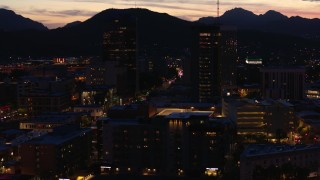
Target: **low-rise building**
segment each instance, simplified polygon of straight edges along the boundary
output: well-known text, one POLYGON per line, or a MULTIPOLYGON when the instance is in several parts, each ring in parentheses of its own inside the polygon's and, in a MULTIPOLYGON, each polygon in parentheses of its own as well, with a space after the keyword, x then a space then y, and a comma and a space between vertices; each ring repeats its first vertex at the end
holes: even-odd
POLYGON ((291 145, 269 144, 258 144, 254 145, 249 145, 244 151, 241 155, 240 160, 240 180, 248 180, 261 179, 261 177, 271 176, 271 172, 276 173, 275 176, 279 178, 291 175, 289 176, 295 177, 294 179, 300 179, 296 177, 299 172, 299 170, 307 172, 311 176, 315 176, 319 177, 319 173, 320 149, 320 145, 291 145), (296 169, 295 175, 289 174, 288 169, 284 168, 291 168, 296 169), (273 171, 269 171, 269 175, 265 170, 269 168, 271 169, 274 168, 273 171))
POLYGON ((124 119, 137 118, 148 118, 153 116, 156 114, 156 110, 151 104, 144 102, 140 103, 139 103, 127 105, 119 105, 111 107, 108 111, 108 117, 113 118, 111 119, 116 119, 120 118, 124 119))
POLYGON ((86 168, 89 162, 90 155, 91 151, 91 136, 92 130, 88 128, 81 129, 78 127, 70 125, 60 127, 54 130, 54 132, 48 134, 24 143, 20 146, 21 162, 21 174, 28 175, 32 175, 40 178, 49 179, 57 179, 63 177, 69 177, 77 170, 82 168, 86 168))
POLYGON ((78 105, 80 106, 75 106, 73 109, 74 112, 85 112, 89 113, 91 117, 92 117, 94 121, 95 120, 99 117, 103 115, 104 111, 103 113, 103 107, 98 105, 78 105))
POLYGON ((63 112, 59 113, 48 113, 28 119, 20 121, 19 125, 20 129, 27 129, 35 131, 52 132, 54 128, 60 126, 68 124, 77 124, 80 126, 82 119, 82 117, 86 115, 86 113, 82 113, 76 112, 77 113, 69 112, 63 112))
POLYGON ((294 106, 288 102, 283 100, 260 100, 244 99, 224 98, 222 108, 222 116, 231 118, 237 125, 238 135, 261 135, 266 137, 269 139, 278 139, 286 136, 294 131, 295 124, 294 113, 294 106), (282 134, 281 137, 279 134, 282 134))
POLYGON ((222 114, 224 117, 228 117, 235 121, 237 125, 238 134, 242 135, 251 134, 261 135, 265 135, 267 134, 266 129, 267 119, 265 118, 266 116, 266 112, 263 106, 256 101, 247 99, 240 99, 224 98, 223 101, 222 114))
POLYGON ((40 114, 46 112, 59 112, 65 110, 69 108, 71 104, 71 90, 74 82, 70 79, 61 79, 57 77, 24 77, 18 83, 18 107, 25 110, 29 113, 33 115, 40 114))
POLYGON ((223 172, 225 155, 232 150, 232 143, 235 132, 235 124, 227 118, 213 118, 213 111, 206 111, 174 112, 168 113, 163 112, 150 119, 136 119, 112 118, 101 121, 103 128, 103 144, 102 157, 108 164, 103 168, 108 168, 109 173, 119 174, 130 173, 134 173, 142 175, 149 175, 194 176, 217 176, 223 172))

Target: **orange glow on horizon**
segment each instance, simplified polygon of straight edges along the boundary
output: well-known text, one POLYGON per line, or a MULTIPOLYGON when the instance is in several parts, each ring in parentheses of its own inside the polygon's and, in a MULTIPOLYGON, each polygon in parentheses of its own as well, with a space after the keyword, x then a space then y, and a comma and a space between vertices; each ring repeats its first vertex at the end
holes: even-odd
MULTIPOLYGON (((5 0, 0 7, 3 8, 10 9, 23 16, 42 23, 49 28, 54 28, 61 27, 68 23, 75 21, 84 21, 90 18, 94 15, 106 9, 113 8, 122 9, 135 7, 134 1, 119 0, 115 1, 111 0, 101 0, 89 1, 67 0, 69 1, 59 0, 55 1, 45 0, 40 1, 36 0, 27 0, 23 1, 19 0, 5 0)), ((309 18, 320 18, 320 12, 317 10, 320 9, 320 2, 313 1, 293 0, 284 0, 280 1, 276 0, 248 0, 244 1, 232 0, 220 1, 220 13, 221 15, 226 11, 239 6, 256 14, 263 14, 269 10, 275 10, 287 16, 299 16, 309 18)), ((184 3, 180 3, 176 0, 146 1, 137 0, 137 7, 149 9, 156 12, 165 13, 187 20, 196 20, 202 17, 212 16, 216 16, 216 6, 215 1, 210 1, 210 5, 207 0, 199 0, 195 1, 189 0, 185 0, 184 3)))

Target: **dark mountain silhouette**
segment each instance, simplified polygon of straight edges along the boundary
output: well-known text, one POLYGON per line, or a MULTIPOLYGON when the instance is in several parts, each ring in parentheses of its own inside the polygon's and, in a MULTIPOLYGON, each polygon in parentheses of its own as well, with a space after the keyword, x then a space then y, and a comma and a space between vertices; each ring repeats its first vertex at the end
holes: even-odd
POLYGON ((0 37, 3 43, 0 43, 0 56, 8 55, 35 56, 61 56, 84 55, 101 55, 102 53, 103 34, 113 23, 113 21, 117 19, 123 22, 135 22, 137 17, 139 33, 139 44, 142 48, 145 47, 156 46, 178 48, 188 46, 190 26, 194 23, 183 20, 177 18, 164 13, 153 12, 146 9, 125 9, 121 10, 117 9, 108 9, 99 13, 87 20, 74 26, 54 29, 46 32, 25 31, 23 32, 4 32, 0 33, 0 37))
POLYGON ((236 9, 229 10, 224 13, 220 18, 220 22, 224 24, 227 24, 239 26, 247 26, 251 24, 252 22, 256 22, 258 21, 258 17, 252 12, 245 10, 241 8, 234 8, 236 9))
POLYGON ((30 30, 49 30, 44 25, 40 23, 24 17, 16 14, 16 13, 10 10, 2 9, 0 9, 0 29, 4 31, 11 31, 30 30))
POLYGON ((113 21, 117 19, 125 23, 133 23, 137 20, 138 27, 139 33, 139 40, 142 46, 145 44, 154 44, 152 43, 162 44, 165 46, 175 46, 174 38, 178 41, 183 40, 187 34, 188 30, 187 30, 191 23, 187 21, 183 20, 177 18, 164 13, 159 13, 150 11, 146 9, 126 9, 122 10, 116 9, 109 9, 99 13, 86 21, 68 29, 59 29, 60 32, 76 34, 80 36, 84 33, 92 35, 90 38, 96 39, 97 41, 102 42, 103 33, 113 25, 113 21))
MULTIPOLYGON (((199 23, 215 23, 216 19, 211 17, 207 18, 203 18, 196 22, 182 20, 164 13, 159 13, 144 9, 109 9, 101 12, 89 19, 83 22, 72 23, 64 27, 46 31, 27 30, 21 31, 8 31, 0 30, 0 57, 13 56, 31 56, 35 57, 44 56, 73 56, 102 55, 103 45, 103 33, 113 25, 114 20, 119 20, 125 23, 135 23, 137 20, 138 28, 139 45, 141 48, 176 49, 190 48, 191 37, 190 37, 192 26, 199 23)), ((277 47, 286 46, 288 41, 293 44, 307 44, 312 41, 300 37, 306 36, 315 37, 320 31, 319 27, 320 25, 319 19, 306 19, 299 17, 293 17, 289 18, 275 11, 269 11, 263 15, 256 15, 249 11, 240 8, 236 8, 225 13, 220 19, 221 24, 232 25, 237 26, 239 30, 238 34, 239 44, 245 46, 251 43, 247 40, 253 41, 259 44, 266 44, 269 46, 277 45, 277 47)))
MULTIPOLYGON (((236 8, 225 12, 219 19, 220 24, 228 25, 232 25, 238 27, 238 29, 253 30, 257 30, 267 32, 288 34, 297 36, 313 38, 320 38, 320 19, 310 19, 299 17, 288 17, 278 12, 271 10, 261 15, 256 15, 251 12, 241 8, 236 8)), ((198 22, 208 24, 212 24, 217 23, 217 18, 210 17, 199 18, 198 22)))
POLYGON ((81 21, 75 21, 70 23, 69 23, 64 26, 64 28, 69 28, 75 26, 76 26, 82 23, 81 21))
POLYGON ((260 18, 263 19, 264 22, 282 21, 287 20, 288 18, 288 17, 278 12, 273 10, 270 10, 268 11, 264 14, 263 15, 259 15, 260 18))

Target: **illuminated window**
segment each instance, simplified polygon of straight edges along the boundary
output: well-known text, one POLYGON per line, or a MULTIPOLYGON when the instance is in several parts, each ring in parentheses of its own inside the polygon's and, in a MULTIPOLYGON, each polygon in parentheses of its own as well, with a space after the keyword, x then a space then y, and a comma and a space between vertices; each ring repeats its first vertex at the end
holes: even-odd
POLYGON ((212 35, 209 33, 200 33, 200 36, 203 37, 210 37, 212 35))
POLYGON ((217 176, 218 174, 218 168, 206 168, 205 173, 205 175, 210 176, 217 176))
POLYGON ((216 132, 206 132, 206 135, 211 136, 215 136, 216 134, 216 132))

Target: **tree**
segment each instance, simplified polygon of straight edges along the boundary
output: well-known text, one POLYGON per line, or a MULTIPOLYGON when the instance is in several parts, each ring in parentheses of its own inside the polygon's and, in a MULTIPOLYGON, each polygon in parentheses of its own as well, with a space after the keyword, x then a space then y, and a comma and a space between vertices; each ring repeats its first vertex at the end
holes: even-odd
POLYGON ((286 137, 286 133, 282 130, 284 129, 277 129, 276 132, 276 138, 278 141, 279 144, 280 142, 281 139, 286 137))
POLYGON ((280 167, 273 165, 268 166, 270 167, 264 168, 258 165, 255 168, 253 172, 253 179, 266 180, 272 180, 291 179, 298 179, 300 180, 307 179, 308 176, 310 172, 311 171, 307 168, 297 167, 293 165, 290 163, 288 163, 284 164, 280 167))

